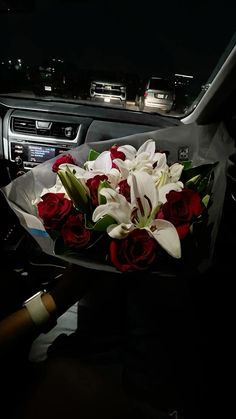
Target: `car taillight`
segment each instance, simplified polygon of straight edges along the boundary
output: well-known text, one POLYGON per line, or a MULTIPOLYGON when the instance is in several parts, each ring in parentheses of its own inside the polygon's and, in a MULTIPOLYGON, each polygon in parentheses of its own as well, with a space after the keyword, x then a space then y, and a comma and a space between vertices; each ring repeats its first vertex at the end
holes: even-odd
POLYGON ((145 91, 144 93, 144 97, 147 97, 148 95, 148 91, 145 91))

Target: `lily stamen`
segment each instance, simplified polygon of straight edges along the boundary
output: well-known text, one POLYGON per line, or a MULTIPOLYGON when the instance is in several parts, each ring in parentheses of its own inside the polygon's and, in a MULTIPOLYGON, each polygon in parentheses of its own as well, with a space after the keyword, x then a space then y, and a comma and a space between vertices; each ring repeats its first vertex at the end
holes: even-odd
POLYGON ((150 210, 149 211, 149 216, 152 212, 152 207, 153 209, 152 203, 150 199, 147 195, 144 195, 144 197, 147 201, 149 205, 150 210))
POLYGON ((138 222, 138 218, 137 213, 138 209, 136 208, 135 207, 132 211, 131 216, 131 220, 133 224, 136 224, 138 222))
POLYGON ((136 198, 140 211, 142 216, 145 216, 145 212, 140 198, 138 197, 136 198))

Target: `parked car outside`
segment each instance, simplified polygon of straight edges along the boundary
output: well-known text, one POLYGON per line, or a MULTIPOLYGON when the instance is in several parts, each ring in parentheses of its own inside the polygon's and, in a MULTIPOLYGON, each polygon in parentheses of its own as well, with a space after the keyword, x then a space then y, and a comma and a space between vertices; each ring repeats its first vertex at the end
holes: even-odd
POLYGON ((165 112, 170 112, 174 105, 175 97, 175 93, 174 82, 168 79, 160 77, 150 77, 144 87, 143 92, 138 99, 138 106, 140 111, 147 110, 151 108, 158 109, 165 112))
POLYGON ((119 82, 111 81, 101 81, 97 80, 91 82, 90 91, 90 97, 92 101, 100 101, 111 104, 117 104, 123 106, 121 107, 125 107, 126 103, 126 88, 125 84, 119 82))

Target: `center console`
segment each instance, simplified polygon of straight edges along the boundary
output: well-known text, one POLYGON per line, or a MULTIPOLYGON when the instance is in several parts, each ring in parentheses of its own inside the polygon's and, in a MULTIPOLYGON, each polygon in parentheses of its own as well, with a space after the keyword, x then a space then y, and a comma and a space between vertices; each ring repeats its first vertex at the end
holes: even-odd
MULTIPOLYGON (((5 114, 3 121, 2 149, 2 155, 0 167, 0 187, 5 186, 15 178, 34 168, 35 166, 55 157, 62 153, 67 152, 73 148, 81 144, 83 132, 86 128, 86 118, 82 120, 78 117, 71 115, 67 115, 37 111, 26 111, 18 109, 9 109, 5 114)), ((25 241, 26 233, 20 224, 15 214, 8 206, 3 195, 0 190, 0 206, 2 211, 5 215, 2 222, 0 222, 0 251, 10 255, 12 251, 20 253, 20 249, 25 241)))
POLYGON ((9 141, 9 153, 10 161, 15 162, 19 166, 23 165, 24 169, 30 169, 38 164, 55 157, 60 154, 65 152, 72 148, 70 144, 65 144, 57 145, 50 143, 39 143, 35 144, 28 140, 15 139, 9 141))
POLYGON ((70 115, 65 116, 40 112, 25 112, 21 110, 8 111, 4 119, 3 134, 3 148, 4 158, 18 167, 26 171, 31 169, 37 165, 55 157, 62 153, 67 152, 74 147, 80 145, 81 141, 81 137, 82 125, 79 118, 74 117, 70 115))

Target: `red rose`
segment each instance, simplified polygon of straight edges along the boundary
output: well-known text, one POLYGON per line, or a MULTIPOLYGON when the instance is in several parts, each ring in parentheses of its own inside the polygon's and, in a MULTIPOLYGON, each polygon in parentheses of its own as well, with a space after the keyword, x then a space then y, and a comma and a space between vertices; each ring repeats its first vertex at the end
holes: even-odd
POLYGON ((84 223, 84 218, 82 213, 77 213, 79 214, 69 216, 62 228, 61 233, 65 244, 70 247, 79 248, 83 247, 89 243, 91 237, 91 233, 90 230, 86 229, 84 223))
POLYGON ((44 225, 46 229, 57 229, 60 225, 64 218, 68 215, 71 210, 72 206, 72 202, 68 199, 64 197, 64 193, 47 193, 41 197, 42 201, 38 203, 37 208, 38 206, 38 212, 39 216, 43 221, 44 225))
POLYGON ((202 214, 204 207, 201 201, 201 198, 198 192, 186 188, 179 192, 175 191, 170 191, 166 196, 167 201, 162 207, 161 212, 158 216, 158 218, 163 218, 171 222, 176 228, 178 232, 180 239, 183 239, 188 234, 190 226, 194 219, 202 214))
POLYGON ((59 168, 60 165, 66 163, 75 164, 75 161, 73 157, 69 154, 62 156, 57 159, 54 163, 52 167, 52 171, 55 172, 57 172, 59 168))
POLYGON ((110 148, 110 150, 111 160, 118 159, 125 160, 126 158, 125 154, 121 151, 118 150, 118 146, 114 145, 110 148))
POLYGON ((135 229, 125 238, 121 240, 112 240, 110 244, 110 254, 111 260, 115 267, 119 270, 123 272, 130 270, 144 270, 148 268, 151 263, 153 263, 157 255, 157 244, 155 240, 150 236, 146 230, 142 229, 135 229))
POLYGON ((100 182, 101 181, 106 180, 109 178, 105 175, 97 175, 87 180, 86 184, 88 187, 90 191, 91 200, 93 205, 96 206, 98 205, 98 189, 100 182))
POLYGON ((121 181, 118 184, 119 189, 119 193, 125 197, 128 202, 130 202, 131 198, 130 200, 130 186, 128 184, 126 179, 121 181))
MULTIPOLYGON (((125 154, 123 152, 119 151, 118 150, 118 146, 114 145, 110 148, 110 153, 111 159, 113 162, 114 159, 118 159, 125 160, 126 158, 125 154)), ((117 170, 117 166, 116 164, 112 162, 112 164, 112 168, 116 168, 117 170)))

